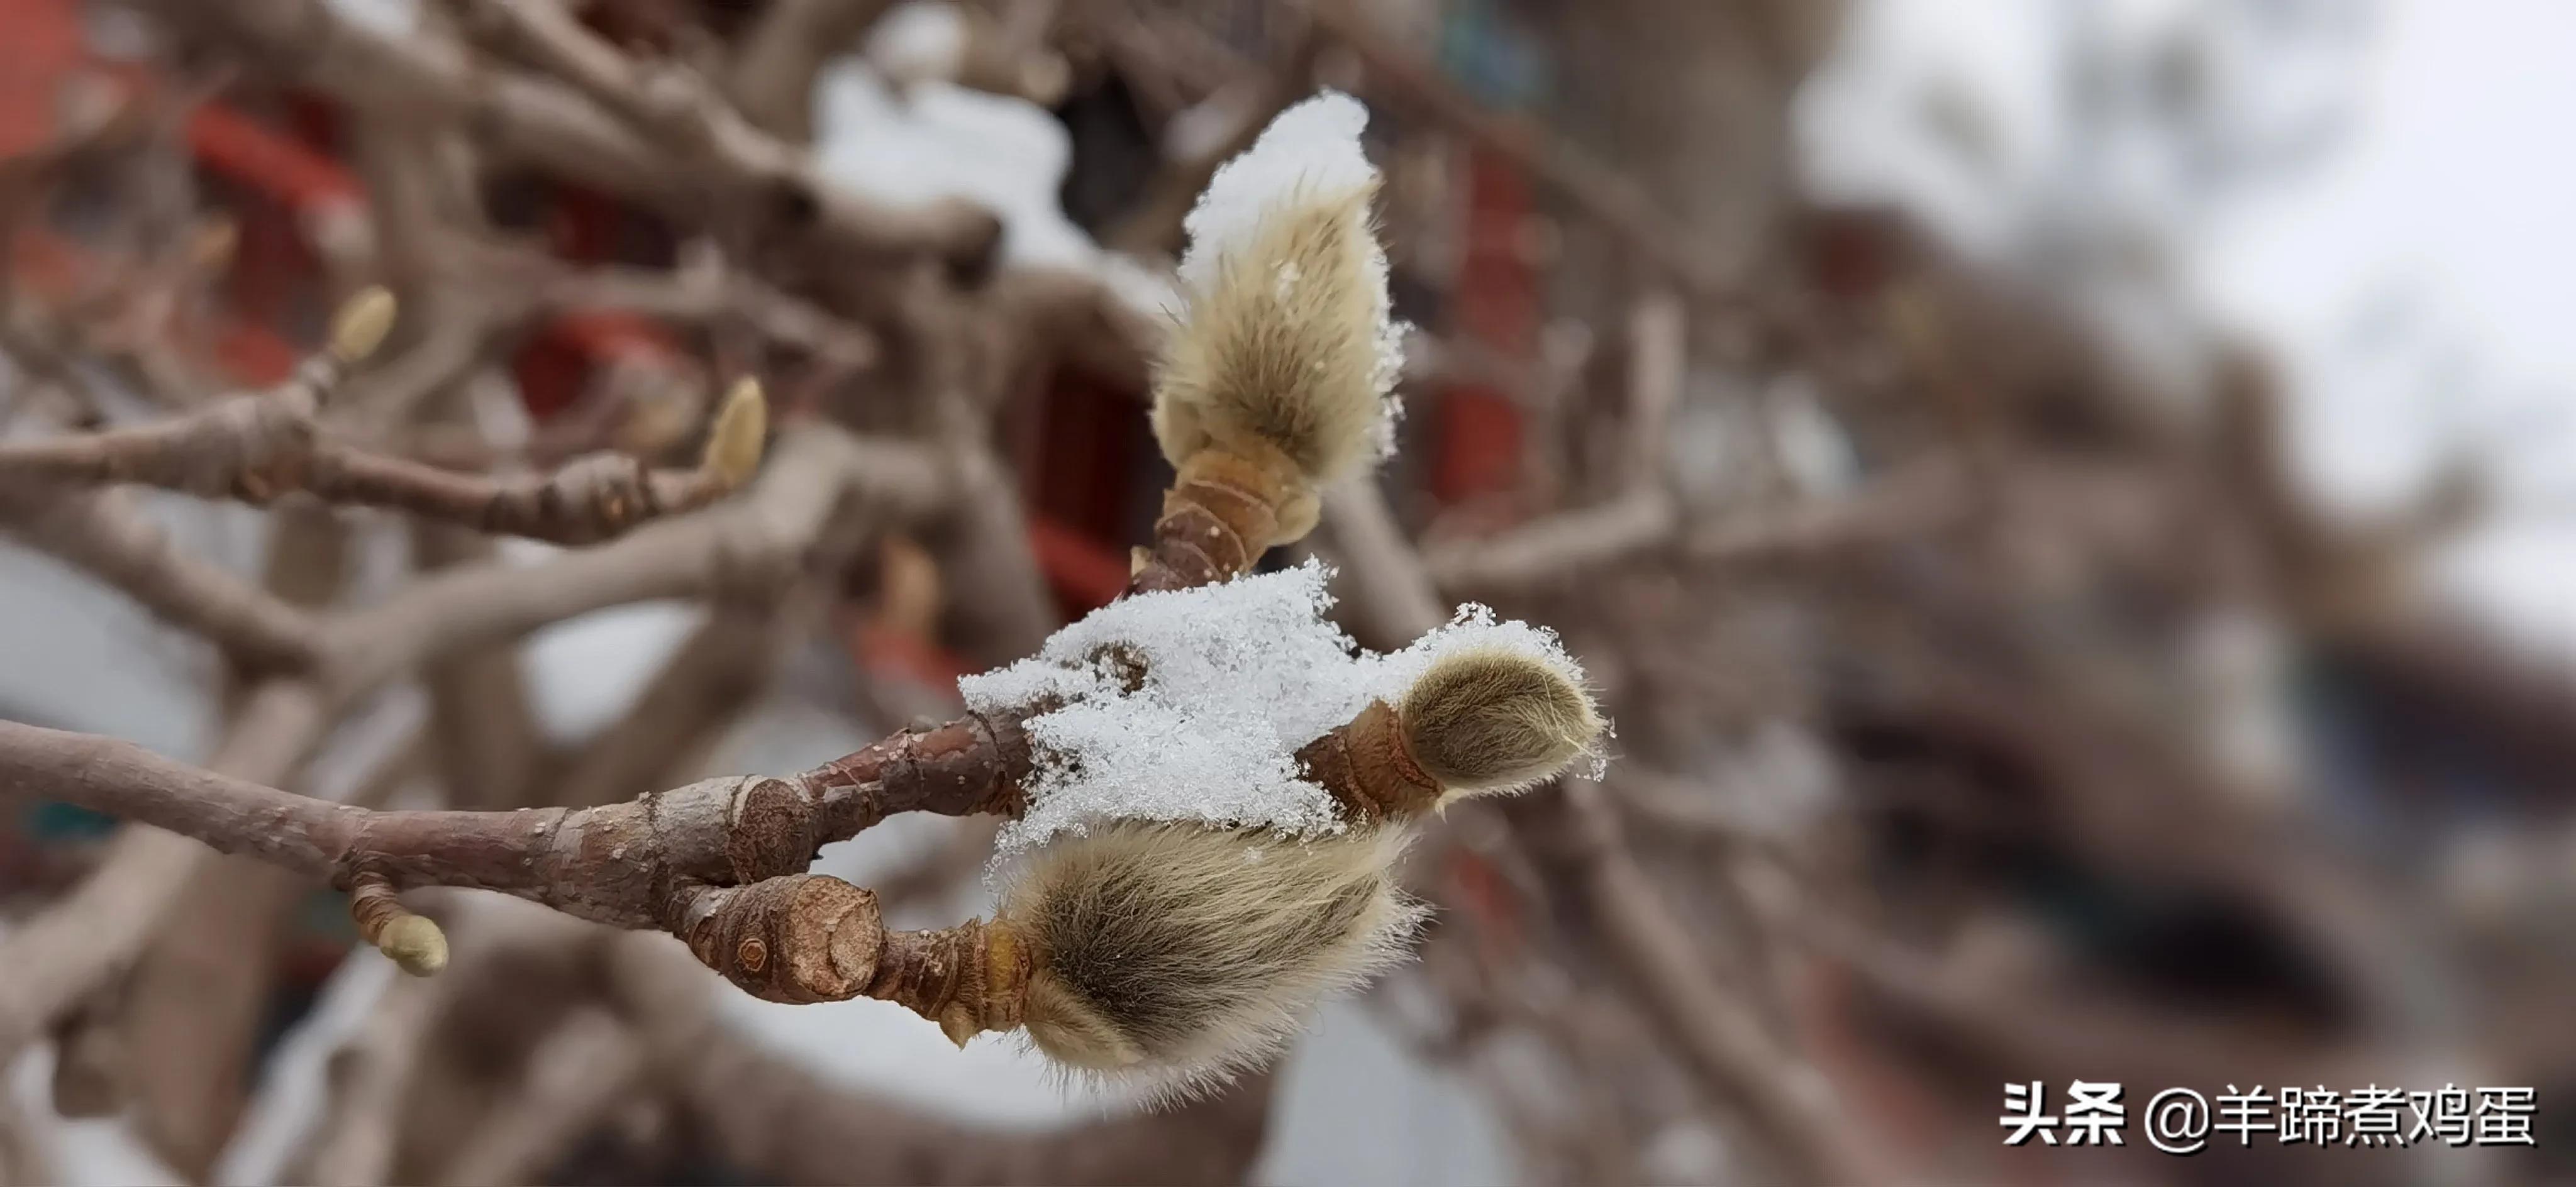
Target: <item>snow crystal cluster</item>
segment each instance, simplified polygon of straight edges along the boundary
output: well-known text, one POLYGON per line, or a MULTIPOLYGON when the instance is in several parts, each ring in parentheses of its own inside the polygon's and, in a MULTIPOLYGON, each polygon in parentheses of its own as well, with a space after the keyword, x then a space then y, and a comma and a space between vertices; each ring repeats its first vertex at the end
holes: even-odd
POLYGON ((1299 567, 1194 589, 1141 594, 1121 600, 1056 633, 1036 657, 959 682, 969 708, 986 714, 1055 706, 1027 721, 1035 753, 1027 813, 1005 829, 997 849, 1004 860, 1054 836, 1112 820, 1196 821, 1221 826, 1260 826, 1303 837, 1335 832, 1344 827, 1328 791, 1302 777, 1294 753, 1380 698, 1394 703, 1435 658, 1456 647, 1509 647, 1580 675, 1551 630, 1515 621, 1500 621, 1483 605, 1463 606, 1451 622, 1391 655, 1365 651, 1325 617, 1332 604, 1326 566, 1311 560, 1299 567))
MULTIPOLYGON (((1255 244, 1269 217, 1280 207, 1335 199, 1376 186, 1380 174, 1365 154, 1361 138, 1369 117, 1365 105, 1349 95, 1328 89, 1281 112, 1247 150, 1220 166, 1183 222, 1188 242, 1177 269, 1184 286, 1203 292, 1213 287, 1226 266, 1255 244)), ((1370 228, 1362 227, 1376 329, 1375 387, 1385 407, 1375 444, 1379 458, 1391 453, 1401 408, 1395 389, 1401 374, 1407 325, 1392 318, 1386 255, 1370 228)), ((1283 273, 1277 280, 1283 287, 1297 283, 1297 276, 1283 273)))

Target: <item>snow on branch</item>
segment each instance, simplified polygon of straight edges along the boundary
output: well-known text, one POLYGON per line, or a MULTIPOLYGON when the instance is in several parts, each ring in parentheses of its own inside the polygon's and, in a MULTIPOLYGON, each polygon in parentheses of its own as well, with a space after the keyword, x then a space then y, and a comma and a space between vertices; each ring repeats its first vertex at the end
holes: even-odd
MULTIPOLYGON (((970 709, 987 714, 1026 714, 1034 754, 1026 812, 1004 832, 999 846, 1006 856, 1112 820, 1182 821, 1311 837, 1342 831, 1349 815, 1329 790, 1310 778, 1298 754, 1375 703, 1401 704, 1426 674, 1462 671, 1528 673, 1526 694, 1500 698, 1530 715, 1535 751, 1506 771, 1454 762, 1444 769, 1479 787, 1517 787, 1534 767, 1551 774, 1591 743, 1600 726, 1581 690, 1582 673, 1548 629, 1496 618, 1484 606, 1465 606, 1451 623, 1388 655, 1362 650, 1330 620, 1329 568, 1312 560, 1298 567, 1210 586, 1131 596, 1059 631, 1035 658, 959 682, 970 709)), ((1442 754, 1457 748, 1443 733, 1412 746, 1442 754)), ((1453 697, 1425 698, 1418 713, 1434 717, 1453 697)))

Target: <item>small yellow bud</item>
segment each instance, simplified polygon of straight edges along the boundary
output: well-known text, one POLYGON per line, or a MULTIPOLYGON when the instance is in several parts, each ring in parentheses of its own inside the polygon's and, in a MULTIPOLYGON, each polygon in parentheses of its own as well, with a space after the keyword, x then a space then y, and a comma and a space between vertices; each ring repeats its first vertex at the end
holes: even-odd
POLYGON ((342 364, 354 364, 370 356, 380 345, 391 329, 397 310, 397 303, 390 291, 380 286, 370 286, 351 297, 336 311, 332 323, 330 349, 332 355, 342 364))
POLYGON ((377 947, 406 973, 423 977, 434 975, 444 968, 448 959, 448 945, 442 930, 435 922, 424 916, 405 914, 386 923, 376 940, 377 947))
POLYGON ((721 405, 702 454, 700 469, 721 481, 729 489, 748 482, 758 468, 764 450, 767 427, 767 409, 762 387, 756 379, 744 376, 731 387, 721 405))
POLYGON ((221 216, 211 216, 199 221, 194 228, 189 245, 189 262, 195 270, 205 273, 220 272, 229 266, 237 251, 239 238, 238 225, 232 218, 221 216))

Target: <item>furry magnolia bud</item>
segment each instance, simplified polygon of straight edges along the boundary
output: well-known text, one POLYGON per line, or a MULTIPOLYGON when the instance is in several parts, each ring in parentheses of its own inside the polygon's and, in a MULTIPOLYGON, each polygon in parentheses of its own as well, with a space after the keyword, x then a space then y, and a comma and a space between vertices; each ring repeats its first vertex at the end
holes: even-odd
POLYGON ((1167 455, 1176 466, 1201 449, 1212 447, 1238 452, 1276 451, 1313 482, 1338 476, 1367 454, 1382 411, 1376 383, 1377 324, 1369 256, 1368 205, 1373 189, 1358 189, 1335 195, 1304 196, 1279 204, 1253 240, 1220 267, 1212 283, 1195 292, 1156 383, 1155 429, 1167 455))
POLYGON ((1462 647, 1438 656, 1408 689, 1399 708, 1406 751, 1422 770, 1449 792, 1470 794, 1515 790, 1551 777, 1595 745, 1604 723, 1576 676, 1546 658, 1504 645, 1462 647))
POLYGON ((1185 1093, 1225 1079, 1274 1055, 1320 997, 1364 982, 1393 962, 1423 912, 1396 887, 1390 871, 1405 841, 1399 829, 1360 830, 1303 840, 1262 831, 1127 820, 1056 840, 1034 854, 1006 893, 1000 919, 1030 948, 1031 965, 1022 1023, 1038 1049, 1067 1067, 1185 1093))
POLYGON ((1347 95, 1325 94, 1282 113, 1249 151, 1220 170, 1188 221, 1192 242, 1180 268, 1187 303, 1168 341, 1155 381, 1154 429, 1166 457, 1178 468, 1204 451, 1217 451, 1281 474, 1263 493, 1278 507, 1276 543, 1300 537, 1315 522, 1311 488, 1339 477, 1383 448, 1390 411, 1389 395, 1400 361, 1400 332, 1390 319, 1385 259, 1372 231, 1370 206, 1380 180, 1358 145, 1367 111, 1347 95))

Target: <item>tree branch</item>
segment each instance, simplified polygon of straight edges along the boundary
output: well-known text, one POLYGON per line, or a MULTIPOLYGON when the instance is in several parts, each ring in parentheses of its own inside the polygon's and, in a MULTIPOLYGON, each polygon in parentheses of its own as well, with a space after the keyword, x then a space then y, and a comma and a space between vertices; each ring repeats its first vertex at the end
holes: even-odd
MULTIPOLYGON (((507 639, 580 612, 651 598, 720 595, 741 583, 787 580, 806 549, 852 507, 881 507, 897 519, 921 513, 941 500, 946 486, 938 464, 916 450, 859 441, 827 427, 807 426, 788 434, 773 465, 748 497, 701 515, 656 524, 619 541, 526 568, 495 564, 443 571, 376 606, 324 621, 314 670, 302 679, 272 679, 255 688, 208 772, 160 771, 194 793, 209 787, 253 786, 249 800, 232 799, 233 812, 282 807, 291 819, 312 822, 337 809, 323 801, 270 790, 291 780, 343 708, 435 654, 507 639)), ((5 1059, 140 951, 212 852, 193 838, 154 829, 128 829, 79 887, 0 940, 0 966, 27 972, 0 979, 0 1059, 5 1059)), ((241 833, 239 851, 266 858, 272 848, 281 867, 331 877, 309 835, 259 837, 258 817, 227 816, 219 805, 184 808, 177 822, 188 824, 207 811, 241 833)), ((39 787, 10 758, 5 787, 12 792, 60 796, 76 803, 103 783, 57 765, 39 787)))
POLYGON ((97 578, 127 595, 165 622, 201 634, 251 670, 302 670, 317 659, 318 619, 222 569, 201 562, 175 549, 165 533, 110 492, 43 492, 0 481, 0 530, 97 578))
POLYGON ((590 543, 618 534, 636 523, 706 505, 742 484, 758 464, 767 411, 756 383, 738 384, 719 413, 700 464, 691 471, 652 470, 624 455, 604 454, 578 459, 549 475, 502 479, 444 471, 400 458, 375 454, 323 436, 315 418, 352 363, 370 353, 392 323, 391 297, 373 289, 344 308, 330 351, 308 362, 295 378, 266 392, 232 397, 187 415, 125 428, 0 444, 0 487, 135 482, 262 504, 289 490, 301 490, 327 502, 395 508, 436 520, 561 543, 590 543))
POLYGON ((1647 1000, 1676 1039, 1682 1055, 1707 1081, 1748 1108, 1780 1146, 1801 1180, 1821 1184, 1884 1182, 1845 1134, 1830 1086, 1817 1070, 1768 1037, 1760 1020, 1696 961, 1697 946, 1621 841, 1615 814, 1597 785, 1570 779, 1563 786, 1593 913, 1611 948, 1644 989, 1647 1000))
POLYGON ((889 6, 892 0, 774 0, 741 39, 728 73, 727 90, 735 106, 754 124, 788 141, 810 142, 814 83, 823 66, 837 53, 853 44, 889 6))

